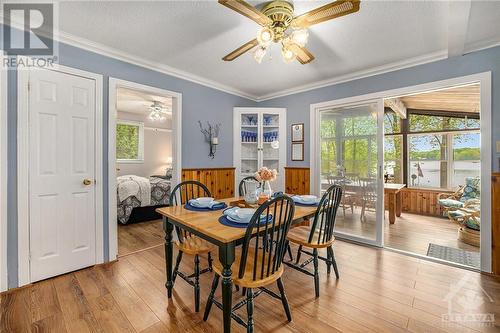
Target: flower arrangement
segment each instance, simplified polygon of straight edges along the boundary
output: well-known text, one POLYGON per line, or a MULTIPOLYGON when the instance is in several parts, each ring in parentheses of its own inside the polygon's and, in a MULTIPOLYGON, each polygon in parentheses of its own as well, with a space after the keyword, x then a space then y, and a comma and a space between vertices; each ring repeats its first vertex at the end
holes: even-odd
POLYGON ((276 180, 277 176, 277 172, 276 169, 269 169, 266 167, 262 167, 255 173, 255 177, 256 177, 258 181, 272 181, 276 180))

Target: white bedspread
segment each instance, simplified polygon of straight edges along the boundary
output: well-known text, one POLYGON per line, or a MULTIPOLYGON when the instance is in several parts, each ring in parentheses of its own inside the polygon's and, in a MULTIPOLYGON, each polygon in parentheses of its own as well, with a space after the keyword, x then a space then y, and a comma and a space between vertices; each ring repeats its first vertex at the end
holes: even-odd
POLYGON ((140 202, 142 207, 150 205, 151 199, 151 186, 150 182, 148 178, 141 177, 133 175, 127 175, 123 176, 117 177, 117 183, 118 195, 120 202, 131 196, 135 196, 140 202))

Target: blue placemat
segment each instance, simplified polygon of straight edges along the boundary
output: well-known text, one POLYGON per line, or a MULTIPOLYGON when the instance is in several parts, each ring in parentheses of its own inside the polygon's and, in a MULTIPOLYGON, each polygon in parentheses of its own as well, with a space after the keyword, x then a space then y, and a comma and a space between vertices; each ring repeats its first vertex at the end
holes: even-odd
MULTIPOLYGON (((242 228, 246 228, 248 227, 248 223, 237 223, 229 220, 226 215, 222 215, 219 219, 219 222, 224 225, 232 227, 242 228)), ((263 225, 267 224, 264 222, 260 224, 263 225)), ((272 217, 269 221, 270 222, 272 221, 272 217)))
POLYGON ((227 204, 223 203, 225 204, 219 208, 213 209, 206 207, 203 208, 199 207, 195 207, 191 205, 188 203, 186 203, 184 207, 186 209, 192 211, 214 211, 221 210, 227 208, 227 204))

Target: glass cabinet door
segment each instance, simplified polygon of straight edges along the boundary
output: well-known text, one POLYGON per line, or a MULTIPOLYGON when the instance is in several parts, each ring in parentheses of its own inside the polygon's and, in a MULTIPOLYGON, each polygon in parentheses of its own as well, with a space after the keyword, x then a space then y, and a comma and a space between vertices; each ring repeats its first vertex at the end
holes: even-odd
POLYGON ((279 128, 279 114, 262 113, 262 146, 262 166, 266 167, 270 169, 274 169, 279 170, 280 155, 279 154, 280 145, 279 128))
POLYGON ((244 177, 253 175, 259 169, 259 143, 260 139, 259 122, 259 113, 245 113, 241 115, 241 175, 244 177))

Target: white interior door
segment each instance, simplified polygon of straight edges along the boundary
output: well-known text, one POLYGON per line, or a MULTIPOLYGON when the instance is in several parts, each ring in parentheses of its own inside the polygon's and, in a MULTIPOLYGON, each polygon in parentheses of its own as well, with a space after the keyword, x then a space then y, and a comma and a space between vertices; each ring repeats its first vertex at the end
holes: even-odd
POLYGON ((32 282, 68 272, 92 265, 96 263, 95 242, 96 228, 95 195, 95 81, 74 75, 46 70, 39 70, 30 72, 29 83, 29 205, 30 235, 30 273, 32 282))

